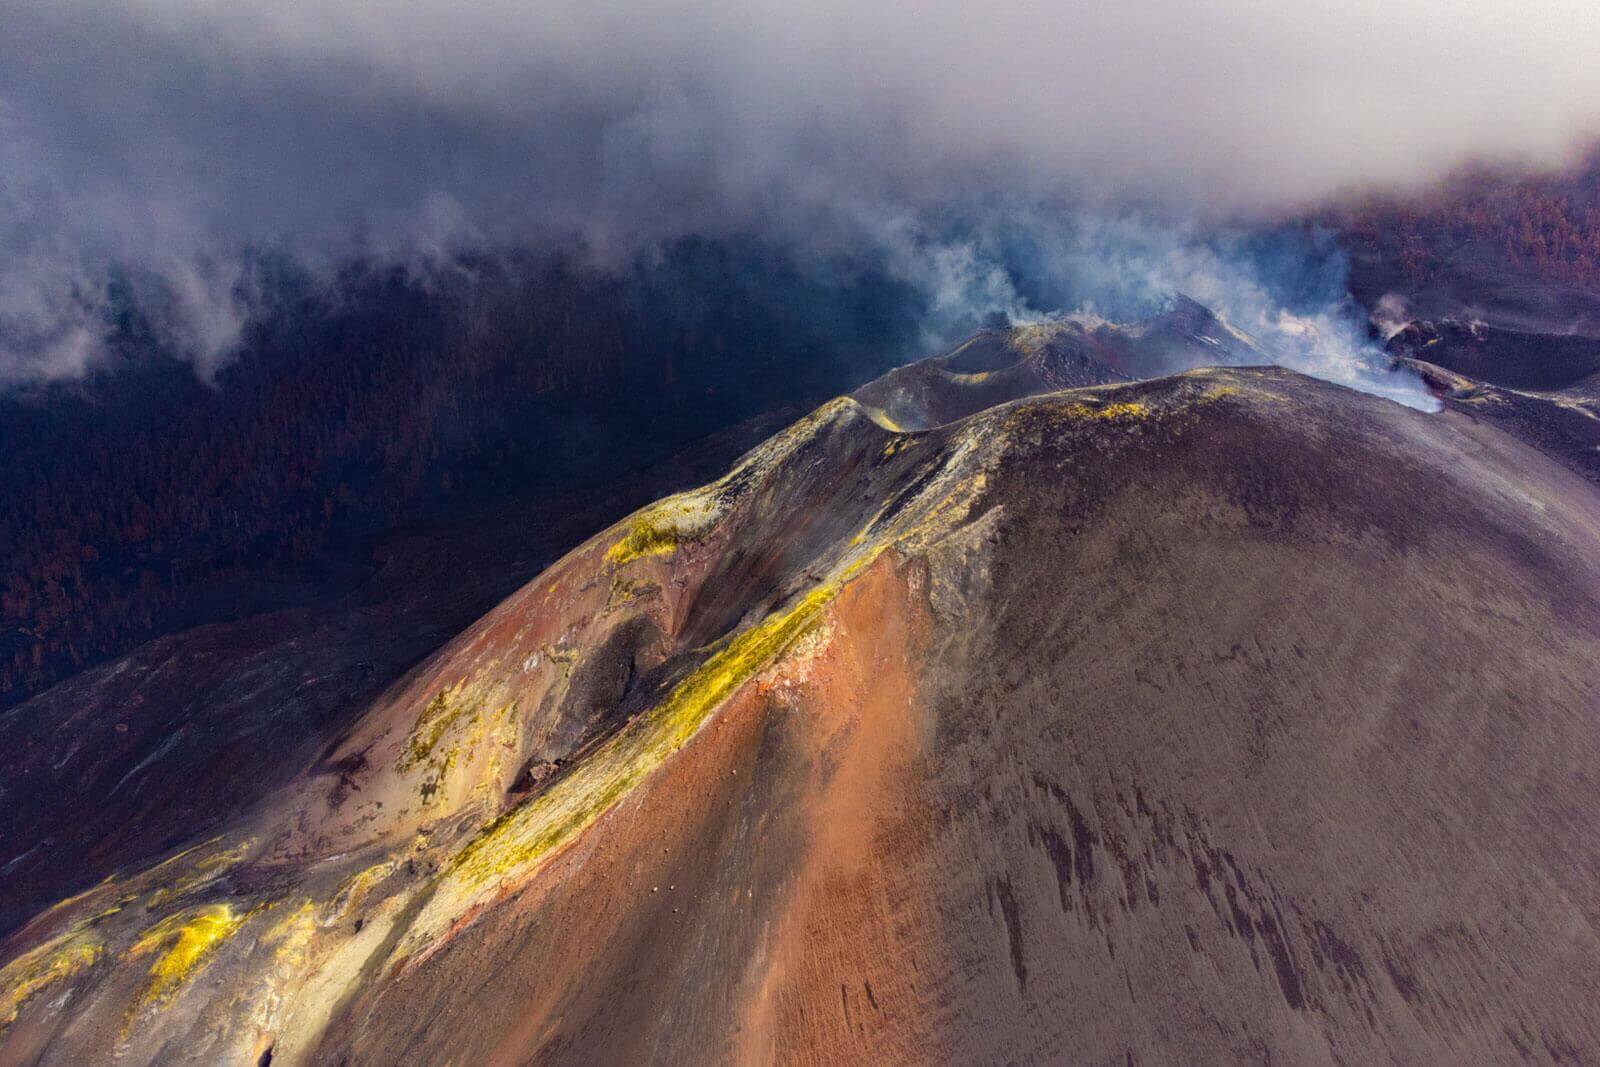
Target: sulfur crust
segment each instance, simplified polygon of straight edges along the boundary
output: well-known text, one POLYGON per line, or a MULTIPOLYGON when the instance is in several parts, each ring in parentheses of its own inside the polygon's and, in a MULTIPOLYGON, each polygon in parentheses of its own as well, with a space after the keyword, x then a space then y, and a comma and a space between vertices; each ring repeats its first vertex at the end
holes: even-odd
POLYGON ((42 990, 64 981, 98 961, 103 947, 94 937, 73 931, 48 941, 23 954, 0 970, 0 1033, 16 1020, 24 1003, 42 990))
MULTIPOLYGON (((846 568, 840 575, 810 591, 786 611, 770 617, 736 637, 672 690, 668 697, 581 763, 573 774, 549 790, 487 826, 453 859, 428 910, 438 917, 460 912, 461 900, 513 874, 531 874, 538 862, 587 827, 693 737, 715 708, 810 630, 843 586, 876 552, 846 568)), ((432 926, 426 913, 418 919, 417 930, 426 932, 432 926)))
POLYGON ((870 411, 851 397, 838 397, 828 402, 746 454, 725 476, 708 485, 666 498, 641 510, 626 521, 626 531, 605 553, 606 563, 619 568, 640 559, 671 555, 684 543, 702 536, 714 526, 751 477, 773 470, 782 459, 815 437, 822 427, 854 411, 877 421, 888 417, 870 411))
POLYGON ((144 933, 128 951, 133 958, 157 952, 149 972, 149 979, 141 999, 145 1003, 158 1003, 168 999, 233 935, 248 916, 237 912, 228 904, 211 904, 177 913, 161 921, 144 933))

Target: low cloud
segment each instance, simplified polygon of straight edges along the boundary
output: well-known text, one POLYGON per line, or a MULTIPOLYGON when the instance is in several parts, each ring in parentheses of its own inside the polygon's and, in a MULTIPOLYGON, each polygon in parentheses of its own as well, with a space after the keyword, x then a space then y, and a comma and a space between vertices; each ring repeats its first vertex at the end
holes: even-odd
POLYGON ((877 248, 949 315, 978 301, 1016 316, 1102 304, 1120 274, 1124 290, 1181 281, 1202 302, 1255 303, 1235 292, 1207 295, 1205 262, 1224 253, 1209 236, 1219 219, 1271 218, 1346 189, 1419 183, 1472 156, 1557 164, 1600 120, 1600 90, 1586 45, 1600 37, 1600 13, 1590 3, 1550 0, 1534 9, 1498 0, 1306 3, 1288 11, 1260 0, 905 5, 866 0, 754 5, 717 0, 640 4, 315 0, 55 0, 0 0, 0 379, 40 379, 76 373, 95 358, 109 293, 123 283, 157 308, 170 344, 206 370, 226 357, 250 308, 249 252, 281 249, 316 270, 360 256, 429 264, 471 247, 561 247, 610 266, 677 236, 745 234, 817 250, 877 248), (1022 222, 1047 226, 1040 244, 1060 275, 1080 287, 1072 308, 1038 308, 1038 293, 1006 292, 1016 281, 993 245, 1022 222), (1166 229, 1164 255, 1094 263, 1088 221, 1166 229))

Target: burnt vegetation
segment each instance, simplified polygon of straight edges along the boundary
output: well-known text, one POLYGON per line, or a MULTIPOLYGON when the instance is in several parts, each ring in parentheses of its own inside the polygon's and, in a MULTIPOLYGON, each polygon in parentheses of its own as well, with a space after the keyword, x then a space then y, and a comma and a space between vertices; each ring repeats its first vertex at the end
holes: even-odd
POLYGON ((1461 170, 1435 188, 1420 194, 1404 196, 1371 196, 1351 204, 1329 216, 1356 257, 1389 276, 1394 288, 1414 291, 1455 276, 1465 266, 1531 281, 1556 282, 1600 294, 1600 149, 1595 147, 1571 169, 1546 173, 1483 165, 1461 170))

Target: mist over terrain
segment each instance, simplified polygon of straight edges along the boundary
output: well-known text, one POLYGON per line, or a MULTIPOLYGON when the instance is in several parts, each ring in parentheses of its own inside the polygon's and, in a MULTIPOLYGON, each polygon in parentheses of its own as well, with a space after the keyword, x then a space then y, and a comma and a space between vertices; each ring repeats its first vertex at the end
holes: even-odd
POLYGON ((984 13, 950 0, 908 12, 890 4, 742 5, 673 2, 643 11, 565 4, 341 3, 4 2, 0 61, 0 380, 25 383, 75 376, 106 357, 108 333, 131 307, 164 346, 208 377, 237 351, 246 322, 262 308, 262 263, 284 261, 325 280, 352 262, 400 264, 419 277, 461 271, 463 258, 532 248, 620 272, 678 239, 752 239, 825 272, 843 255, 905 282, 925 306, 930 345, 997 313, 1015 320, 1076 311, 1123 318, 1179 290, 1207 303, 1292 365, 1347 382, 1370 379, 1358 316, 1348 314, 1338 259, 1320 235, 1281 224, 1304 206, 1353 189, 1412 186, 1474 156, 1556 165, 1600 116, 1600 97, 1584 46, 1600 28, 1591 6, 1560 0, 1533 11, 1481 0, 1440 13, 1422 4, 1301 4, 1290 26, 1267 4, 1022 4, 984 13))

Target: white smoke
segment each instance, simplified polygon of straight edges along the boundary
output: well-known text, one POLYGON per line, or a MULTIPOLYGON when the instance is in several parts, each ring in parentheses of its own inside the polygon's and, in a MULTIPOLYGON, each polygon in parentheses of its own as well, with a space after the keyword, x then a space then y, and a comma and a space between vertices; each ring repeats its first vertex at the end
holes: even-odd
POLYGON ((998 316, 1014 324, 1066 318, 1088 326, 1135 323, 1161 310, 1180 294, 1194 299, 1249 336, 1272 361, 1298 371, 1428 411, 1438 410, 1438 402, 1413 373, 1396 371, 1346 291, 1343 259, 1327 240, 1294 229, 1265 239, 1260 233, 1136 212, 1080 211, 1011 203, 966 209, 960 238, 905 221, 877 237, 886 242, 895 271, 931 296, 930 332, 939 341, 998 316), (1024 233, 1029 247, 1025 259, 1008 247, 1007 232, 1024 233))
POLYGON ((631 4, 334 0, 0 0, 0 379, 75 374, 95 354, 110 276, 121 270, 161 293, 171 343, 207 369, 227 357, 249 299, 242 248, 278 247, 323 265, 366 254, 431 263, 470 245, 562 244, 611 265, 675 236, 749 233, 824 249, 853 245, 880 248, 944 310, 980 300, 1018 318, 1043 312, 987 269, 982 237, 936 233, 951 207, 981 193, 1121 218, 1127 201, 1155 202, 1176 216, 1280 212, 1353 186, 1415 184, 1473 155, 1556 163, 1600 121, 1600 91, 1588 45, 1600 36, 1600 7, 1578 0, 1549 0, 1534 6, 1467 0, 1445 7, 1416 0, 1312 0, 1278 11, 1253 0, 1099 0, 974 6, 964 0, 935 0, 912 8, 880 0, 814 0, 806 5, 695 0, 631 4))

